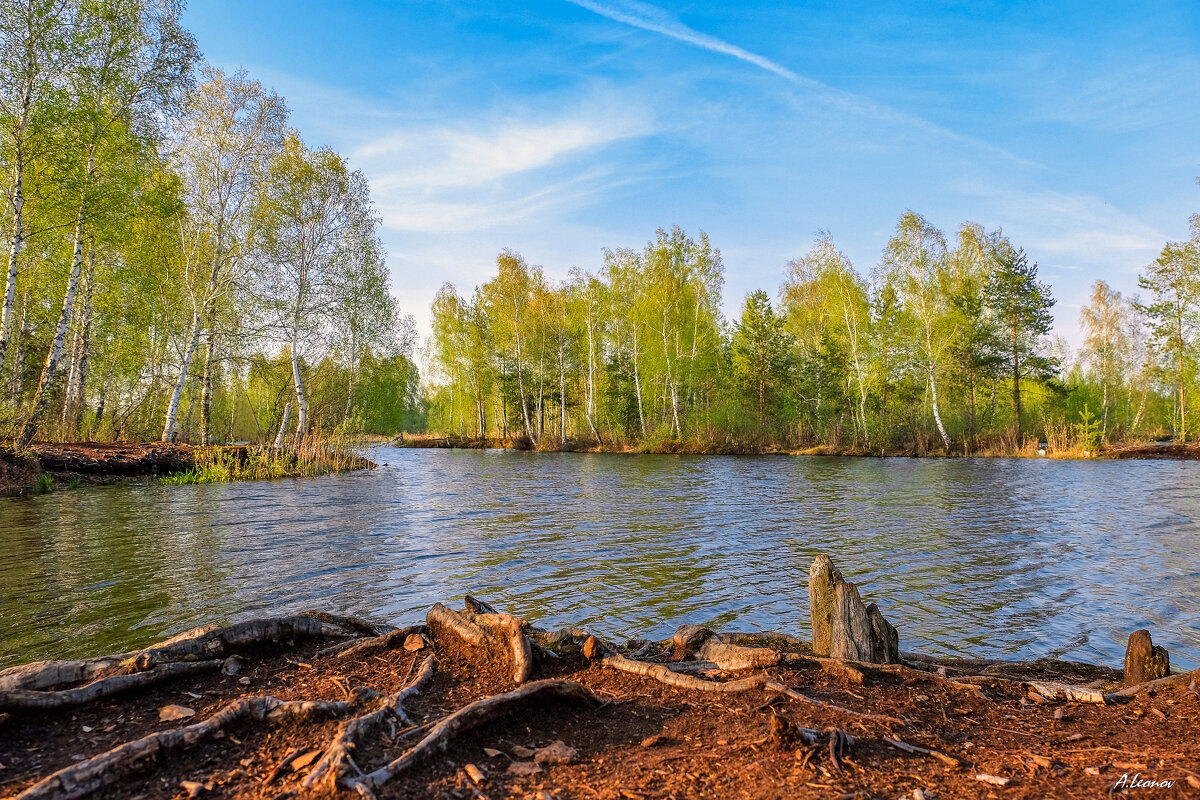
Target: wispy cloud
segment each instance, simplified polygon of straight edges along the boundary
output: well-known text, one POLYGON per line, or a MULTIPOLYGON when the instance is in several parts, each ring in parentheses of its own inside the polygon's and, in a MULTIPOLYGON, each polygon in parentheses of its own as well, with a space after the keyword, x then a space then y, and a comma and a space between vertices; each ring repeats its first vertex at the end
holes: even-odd
POLYGON ((371 177, 373 193, 386 226, 399 230, 420 231, 457 231, 505 226, 552 208, 572 209, 588 199, 629 181, 601 156, 606 148, 656 132, 649 114, 592 100, 578 108, 564 111, 559 116, 531 119, 527 117, 461 121, 400 129, 380 134, 351 152, 351 162, 371 177))
POLYGON ((566 0, 569 2, 615 21, 672 38, 703 49, 730 56, 746 62, 798 84, 812 86, 824 86, 818 82, 804 77, 763 56, 749 51, 718 38, 698 31, 686 25, 665 10, 637 0, 614 0, 608 3, 600 3, 593 0, 566 0))

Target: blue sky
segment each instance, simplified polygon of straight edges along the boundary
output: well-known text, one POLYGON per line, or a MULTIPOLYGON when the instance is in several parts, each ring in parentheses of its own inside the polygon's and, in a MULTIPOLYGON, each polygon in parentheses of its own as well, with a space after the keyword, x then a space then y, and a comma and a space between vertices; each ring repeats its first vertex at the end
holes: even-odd
POLYGON ((596 269, 604 246, 641 247, 660 225, 707 231, 725 256, 725 313, 734 315, 746 293, 760 287, 776 293, 788 260, 805 253, 818 229, 828 229, 862 274, 870 273, 901 212, 912 207, 950 234, 966 219, 1002 229, 1036 259, 1057 297, 1056 331, 1076 344, 1078 309, 1097 277, 1128 294, 1136 291, 1136 275, 1168 239, 1186 238, 1188 217, 1200 207, 1200 3, 741 3, 645 3, 634 0, 559 0, 555 2, 354 2, 193 0, 185 19, 211 63, 226 69, 241 66, 288 98, 295 124, 311 145, 331 144, 367 174, 382 217, 396 295, 425 329, 433 293, 448 279, 465 294, 488 277, 499 249, 512 247, 559 279, 573 266, 596 269))

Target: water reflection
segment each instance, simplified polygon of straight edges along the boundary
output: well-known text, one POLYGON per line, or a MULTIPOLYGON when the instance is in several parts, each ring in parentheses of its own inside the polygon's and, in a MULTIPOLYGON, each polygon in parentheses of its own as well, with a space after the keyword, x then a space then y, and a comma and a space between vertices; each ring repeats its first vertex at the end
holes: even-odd
POLYGON ((390 465, 370 473, 253 484, 84 490, 0 502, 0 664, 139 646, 198 622, 228 620, 263 612, 318 607, 410 621, 435 601, 475 592, 545 624, 584 623, 610 635, 667 635, 683 621, 803 632, 807 615, 806 574, 813 555, 828 551, 899 626, 904 647, 935 652, 1029 657, 1049 655, 1119 664, 1129 630, 1148 626, 1181 667, 1200 662, 1200 465, 1178 463, 786 458, 715 458, 383 450, 375 455, 390 465))

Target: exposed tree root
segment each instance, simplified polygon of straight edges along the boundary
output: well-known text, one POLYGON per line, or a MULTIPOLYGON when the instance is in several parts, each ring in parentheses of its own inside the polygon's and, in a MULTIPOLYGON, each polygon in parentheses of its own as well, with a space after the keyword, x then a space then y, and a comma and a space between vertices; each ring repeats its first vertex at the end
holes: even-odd
POLYGON ((1200 683, 1200 670, 1195 670, 1190 672, 1178 673, 1154 680, 1121 689, 1105 695, 1106 701, 1110 703, 1117 702, 1134 697, 1144 692, 1157 691, 1177 685, 1188 685, 1200 683))
MULTIPOLYGON (((326 776, 330 788, 334 788, 349 777, 352 782, 365 776, 363 772, 353 759, 353 751, 385 724, 393 724, 394 719, 411 724, 403 708, 404 701, 418 692, 433 677, 435 660, 433 656, 428 656, 424 660, 415 678, 399 691, 391 696, 376 710, 349 720, 340 726, 337 734, 303 782, 305 788, 313 787, 326 776)), ((391 732, 395 737, 394 726, 391 732)))
POLYGON ((896 748, 909 753, 927 755, 934 757, 950 766, 959 767, 963 766, 963 761, 951 755, 945 753, 938 750, 908 743, 898 739, 889 738, 885 737, 883 741, 896 748))
POLYGON ((23 710, 45 710, 75 706, 131 689, 144 687, 167 680, 201 672, 219 669, 223 663, 220 659, 205 661, 179 662, 161 664, 147 671, 107 677, 77 688, 58 691, 44 691, 25 689, 16 689, 0 692, 0 712, 23 710))
POLYGON ((443 630, 453 634, 470 646, 479 647, 484 646, 488 640, 483 630, 473 623, 465 619, 458 613, 440 603, 435 603, 427 614, 427 623, 430 629, 437 630, 443 630))
POLYGON ((601 705, 603 701, 590 690, 578 683, 560 680, 545 680, 530 683, 509 692, 484 698, 459 709, 441 721, 419 742, 403 755, 350 785, 356 789, 359 785, 369 793, 414 764, 436 751, 444 749, 450 740, 459 734, 496 719, 529 701, 554 698, 574 701, 593 706, 601 705))
POLYGON ((809 697, 763 674, 726 682, 707 681, 693 676, 676 673, 665 665, 631 660, 600 644, 596 637, 589 637, 584 646, 584 654, 590 658, 599 657, 602 664, 619 671, 651 678, 667 685, 682 689, 714 693, 737 693, 759 689, 778 693, 795 700, 853 716, 903 726, 903 721, 895 717, 867 712, 860 712, 835 704, 809 697))
POLYGON ((51 661, 37 662, 0 671, 0 691, 19 689, 37 690, 92 680, 110 675, 125 674, 146 670, 161 664, 224 657, 236 648, 269 641, 282 641, 303 638, 347 635, 344 628, 303 615, 258 619, 218 628, 209 626, 193 629, 170 639, 141 650, 83 660, 51 661))
POLYGON ((423 633, 427 627, 423 625, 415 625, 393 630, 381 635, 356 641, 346 646, 339 646, 335 651, 339 659, 356 658, 402 646, 406 638, 413 633, 423 633))
POLYGON ((25 790, 15 800, 48 800, 52 798, 81 798, 117 782, 122 778, 175 751, 187 748, 207 739, 218 731, 244 721, 276 721, 288 718, 307 718, 342 715, 349 710, 351 704, 340 702, 286 701, 270 696, 255 696, 235 701, 207 720, 188 726, 149 735, 58 771, 25 790))
POLYGON ((514 683, 518 686, 528 681, 532 674, 533 668, 532 652, 529 639, 525 635, 526 622, 511 615, 498 613, 473 614, 472 621, 484 629, 499 635, 506 641, 513 664, 514 673, 513 677, 514 683))
POLYGON ((362 617, 342 615, 311 609, 301 612, 301 615, 356 631, 370 637, 380 636, 396 630, 396 626, 383 622, 377 621, 362 617))

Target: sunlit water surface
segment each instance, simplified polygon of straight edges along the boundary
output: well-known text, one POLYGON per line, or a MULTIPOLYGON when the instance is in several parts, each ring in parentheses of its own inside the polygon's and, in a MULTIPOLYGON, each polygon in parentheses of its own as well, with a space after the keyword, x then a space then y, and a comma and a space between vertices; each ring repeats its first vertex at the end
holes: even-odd
POLYGON ((991 656, 1056 656, 1118 665, 1130 630, 1147 626, 1180 667, 1200 665, 1200 464, 1168 462, 689 457, 383 449, 372 456, 388 466, 349 475, 258 483, 84 489, 0 502, 0 665, 133 648, 199 623, 313 608, 379 616, 397 622, 416 620, 434 602, 473 593, 545 625, 581 623, 607 635, 666 637, 684 621, 731 629, 775 629, 807 635, 807 568, 815 554, 825 552, 899 628, 904 650, 991 656))

